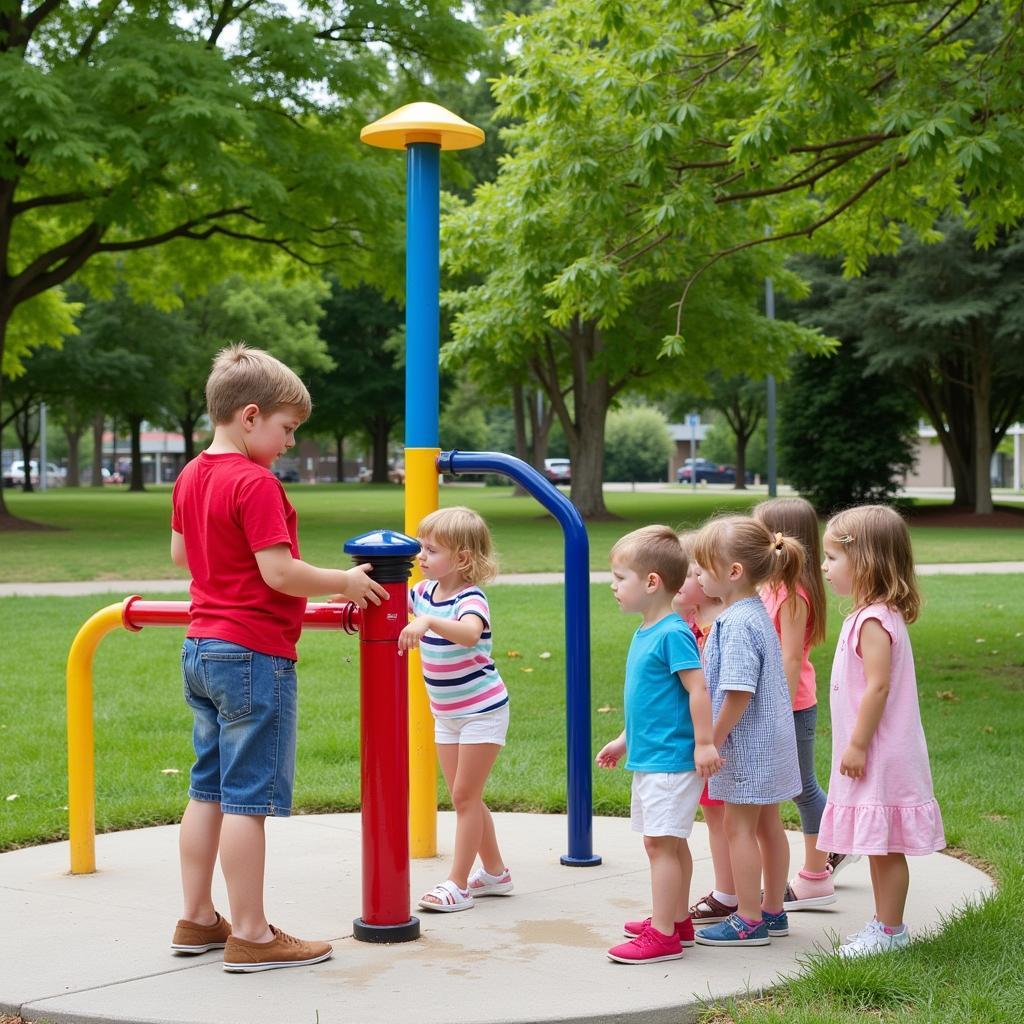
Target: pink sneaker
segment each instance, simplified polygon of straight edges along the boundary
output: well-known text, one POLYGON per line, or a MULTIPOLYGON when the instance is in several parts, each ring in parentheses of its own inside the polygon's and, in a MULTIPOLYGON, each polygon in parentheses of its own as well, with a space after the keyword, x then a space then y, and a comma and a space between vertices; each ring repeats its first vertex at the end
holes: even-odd
POLYGON ((830 872, 822 872, 825 877, 819 878, 801 870, 789 883, 785 891, 783 907, 784 911, 794 911, 828 906, 837 900, 830 872))
MULTIPOLYGON (((684 921, 675 922, 675 931, 683 947, 691 947, 695 945, 694 925, 691 918, 687 917, 684 921)), ((624 935, 628 938, 633 938, 637 936, 646 928, 650 926, 652 918, 648 917, 641 921, 627 921, 623 927, 624 935)))
POLYGON ((633 964, 654 963, 683 958, 682 946, 677 934, 666 935, 647 925, 636 938, 611 948, 607 952, 608 958, 618 963, 633 964))

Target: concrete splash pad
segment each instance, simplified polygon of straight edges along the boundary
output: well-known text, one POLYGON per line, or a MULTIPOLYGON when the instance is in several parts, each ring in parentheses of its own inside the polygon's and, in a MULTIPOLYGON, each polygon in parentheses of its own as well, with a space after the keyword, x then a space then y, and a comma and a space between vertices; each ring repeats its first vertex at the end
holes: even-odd
MULTIPOLYGON (((649 914, 649 880, 641 840, 622 818, 595 818, 594 849, 604 862, 596 868, 567 868, 558 864, 567 842, 564 816, 496 814, 497 831, 517 885, 512 897, 480 899, 473 910, 456 914, 420 913, 422 938, 390 947, 353 940, 351 920, 360 915, 360 821, 356 813, 268 821, 268 912, 273 922, 301 937, 331 939, 335 958, 320 965, 248 975, 226 974, 217 951, 194 958, 175 957, 167 947, 179 911, 176 825, 97 836, 97 874, 69 876, 67 842, 0 854, 0 1010, 33 1021, 186 1024, 391 1024, 406 1019, 422 1024, 501 1024, 551 1021, 677 1023, 687 1019, 699 999, 759 991, 799 972, 799 960, 870 918, 873 905, 866 861, 850 866, 838 879, 839 900, 828 909, 790 914, 791 936, 751 950, 695 946, 679 961, 634 967, 610 963, 603 951, 620 940, 623 919, 649 914)), ((910 859, 911 883, 907 919, 915 934, 937 927, 941 917, 992 891, 992 880, 972 866, 942 855, 910 859)), ((455 816, 439 814, 439 858, 412 862, 414 897, 446 876, 455 816)), ((698 823, 691 841, 695 864, 693 893, 696 897, 712 888, 706 828, 698 823)), ((803 837, 790 833, 793 864, 798 864, 803 837)), ((217 906, 228 910, 221 881, 217 906)))

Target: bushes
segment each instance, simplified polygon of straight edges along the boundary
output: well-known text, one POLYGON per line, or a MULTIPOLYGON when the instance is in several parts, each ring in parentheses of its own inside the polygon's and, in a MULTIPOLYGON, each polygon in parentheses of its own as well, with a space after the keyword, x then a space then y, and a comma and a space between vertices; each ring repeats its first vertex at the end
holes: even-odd
POLYGON ((674 449, 665 416, 655 408, 639 406, 617 409, 609 412, 606 423, 604 463, 604 479, 608 481, 660 481, 666 479, 667 465, 674 449))

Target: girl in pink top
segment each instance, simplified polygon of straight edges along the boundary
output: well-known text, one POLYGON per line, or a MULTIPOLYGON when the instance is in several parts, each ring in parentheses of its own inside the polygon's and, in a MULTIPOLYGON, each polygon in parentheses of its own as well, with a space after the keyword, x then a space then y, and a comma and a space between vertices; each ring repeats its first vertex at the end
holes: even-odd
POLYGON ((792 593, 783 585, 762 587, 760 595, 779 636, 794 716, 802 790, 795 800, 800 816, 805 848, 802 869, 788 882, 783 909, 791 911, 828 906, 836 901, 832 874, 837 866, 845 866, 859 858, 837 856, 835 865, 830 864, 830 853, 817 848, 820 820, 826 804, 826 795, 818 781, 815 769, 815 742, 817 718, 816 673, 809 659, 811 649, 824 641, 826 632, 826 596, 819 566, 822 558, 817 514, 809 502, 799 497, 770 499, 756 506, 752 515, 772 532, 797 537, 805 548, 806 562, 799 583, 792 593))
POLYGON ((906 855, 923 855, 945 848, 941 813, 934 798, 926 743, 921 722, 914 665, 907 624, 916 621, 920 604, 907 526, 895 511, 885 506, 863 506, 840 513, 828 522, 823 542, 825 557, 822 567, 836 593, 853 597, 854 608, 843 623, 831 676, 833 763, 827 803, 820 826, 820 849, 869 856, 876 915, 837 952, 845 957, 899 949, 909 944, 909 934, 903 920, 909 881, 906 855))

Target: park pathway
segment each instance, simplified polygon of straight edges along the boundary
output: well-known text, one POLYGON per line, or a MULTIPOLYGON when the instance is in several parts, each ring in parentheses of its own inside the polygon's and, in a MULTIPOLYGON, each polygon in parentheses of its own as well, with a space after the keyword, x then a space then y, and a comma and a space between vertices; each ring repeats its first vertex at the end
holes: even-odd
MULTIPOLYGON (((130 594, 187 592, 189 583, 187 579, 139 580, 104 580, 86 581, 22 582, 0 584, 0 597, 21 596, 78 596, 96 594, 130 594)), ((922 564, 916 567, 920 576, 991 574, 1024 574, 1024 562, 998 562, 946 563, 922 564)), ((563 582, 563 572, 537 572, 498 575, 495 584, 518 585, 559 584, 563 582)), ((590 583, 603 584, 612 582, 609 571, 591 571, 590 583)))

